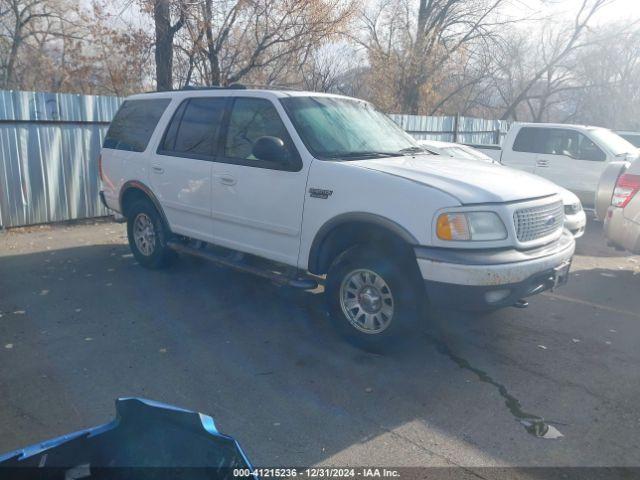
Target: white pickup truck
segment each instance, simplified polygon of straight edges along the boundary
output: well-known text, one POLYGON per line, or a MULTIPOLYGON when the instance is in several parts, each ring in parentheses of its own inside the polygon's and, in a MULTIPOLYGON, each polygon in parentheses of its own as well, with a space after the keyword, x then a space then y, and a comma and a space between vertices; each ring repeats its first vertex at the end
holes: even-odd
POLYGON ((473 145, 507 166, 529 172, 548 179, 576 194, 586 208, 594 208, 596 192, 599 181, 608 164, 615 161, 632 161, 638 157, 638 150, 629 142, 610 130, 603 128, 577 125, 520 123, 512 126, 502 144, 502 148, 489 146, 473 145))
POLYGON ((554 184, 536 176, 492 164, 430 155, 396 125, 367 102, 347 97, 305 92, 256 90, 237 87, 136 95, 126 100, 113 120, 105 140, 99 164, 105 206, 126 216, 130 247, 141 265, 151 268, 163 267, 178 252, 201 256, 221 265, 263 276, 277 283, 307 289, 323 284, 332 322, 345 337, 364 348, 380 350, 411 334, 426 303, 487 310, 525 303, 520 299, 555 287, 567 280, 576 241, 564 227, 563 203, 554 184))

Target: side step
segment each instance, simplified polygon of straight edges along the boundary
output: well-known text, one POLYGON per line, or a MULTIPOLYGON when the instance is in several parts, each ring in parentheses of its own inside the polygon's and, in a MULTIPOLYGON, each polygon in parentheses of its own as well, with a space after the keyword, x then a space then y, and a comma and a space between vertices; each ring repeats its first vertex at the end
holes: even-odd
POLYGON ((285 273, 281 273, 262 268, 242 262, 231 260, 225 257, 206 250, 195 248, 173 241, 168 241, 167 246, 176 252, 183 253, 195 256, 211 261, 217 265, 252 274, 270 280, 276 284, 282 286, 289 286, 294 288, 307 289, 314 289, 318 287, 318 282, 308 277, 300 277, 292 278, 285 273))

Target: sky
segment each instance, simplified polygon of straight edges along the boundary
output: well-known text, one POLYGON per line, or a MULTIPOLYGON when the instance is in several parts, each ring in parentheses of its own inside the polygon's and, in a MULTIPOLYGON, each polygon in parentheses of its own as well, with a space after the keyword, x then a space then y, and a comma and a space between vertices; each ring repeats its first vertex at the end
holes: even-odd
MULTIPOLYGON (((521 13, 528 10, 533 14, 537 13, 542 14, 555 12, 567 18, 574 16, 584 0, 515 0, 512 8, 515 13, 521 13)), ((595 19, 595 23, 605 23, 623 20, 640 22, 640 0, 614 0, 612 4, 605 7, 600 11, 595 19)))

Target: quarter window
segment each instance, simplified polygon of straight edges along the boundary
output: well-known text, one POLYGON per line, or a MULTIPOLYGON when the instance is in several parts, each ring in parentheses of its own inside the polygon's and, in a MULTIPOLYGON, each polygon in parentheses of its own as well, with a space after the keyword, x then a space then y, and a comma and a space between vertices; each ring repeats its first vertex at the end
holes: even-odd
POLYGON ((159 120, 169 104, 170 99, 146 99, 142 100, 127 100, 122 105, 111 123, 104 142, 104 148, 136 152, 143 152, 146 148, 159 120))

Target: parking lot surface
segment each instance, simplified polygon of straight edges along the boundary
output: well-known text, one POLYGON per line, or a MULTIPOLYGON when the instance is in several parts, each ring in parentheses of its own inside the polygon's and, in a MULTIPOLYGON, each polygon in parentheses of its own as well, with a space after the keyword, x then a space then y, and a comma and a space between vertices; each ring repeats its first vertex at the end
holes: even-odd
POLYGON ((531 299, 528 310, 511 308, 489 315, 435 311, 407 348, 385 356, 364 353, 343 342, 327 323, 321 294, 276 287, 267 281, 183 257, 167 271, 148 271, 138 266, 127 248, 124 225, 92 220, 81 224, 37 227, 0 233, 0 453, 112 419, 115 397, 140 396, 207 413, 215 418, 221 431, 236 437, 256 465, 445 466, 640 466, 640 347, 640 259, 607 249, 599 223, 590 223, 586 237, 579 240, 569 285, 531 299), (536 418, 551 426, 547 439, 534 436, 536 418))

